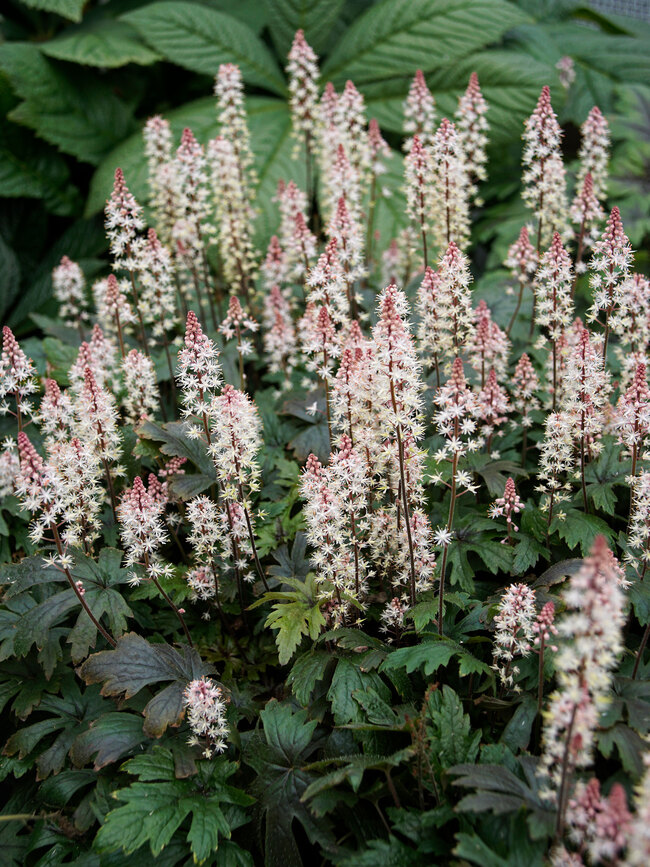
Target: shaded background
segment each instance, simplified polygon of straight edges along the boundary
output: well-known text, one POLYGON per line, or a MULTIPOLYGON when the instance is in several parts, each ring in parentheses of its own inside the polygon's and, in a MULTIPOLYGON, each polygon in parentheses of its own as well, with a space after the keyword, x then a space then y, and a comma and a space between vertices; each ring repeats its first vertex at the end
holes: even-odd
MULTIPOLYGON (((551 84, 553 103, 565 128, 564 152, 570 179, 578 144, 578 127, 596 103, 611 121, 614 144, 609 195, 622 211, 625 228, 636 250, 642 249, 650 226, 650 8, 638 0, 593 0, 592 4, 563 0, 383 0, 194 0, 190 2, 131 0, 5 0, 0 25, 0 109, 5 117, 0 125, 0 317, 24 338, 44 324, 32 313, 55 317, 57 307, 51 299, 51 270, 64 253, 80 262, 89 279, 107 269, 101 211, 118 164, 137 198, 147 199, 140 130, 147 117, 160 111, 170 118, 176 135, 188 124, 203 143, 218 132, 211 82, 220 62, 239 63, 246 83, 252 136, 260 181, 258 235, 267 239, 278 217, 272 200, 278 178, 290 175, 300 181, 302 166, 292 163, 284 61, 294 33, 299 26, 321 57, 323 80, 331 79, 339 89, 350 77, 366 97, 369 118, 375 116, 395 152, 385 181, 393 195, 380 204, 377 223, 383 248, 404 222, 400 144, 402 102, 416 68, 423 69, 437 103, 437 118, 451 114, 472 70, 476 70, 490 109, 489 179, 482 187, 486 205, 473 221, 473 264, 479 287, 484 270, 491 269, 484 294, 505 281, 499 265, 527 215, 519 196, 522 123, 533 109, 542 84, 551 84), (556 64, 565 56, 573 59, 574 81, 564 87, 556 64)), ((643 271, 648 257, 637 253, 637 268, 643 271)))

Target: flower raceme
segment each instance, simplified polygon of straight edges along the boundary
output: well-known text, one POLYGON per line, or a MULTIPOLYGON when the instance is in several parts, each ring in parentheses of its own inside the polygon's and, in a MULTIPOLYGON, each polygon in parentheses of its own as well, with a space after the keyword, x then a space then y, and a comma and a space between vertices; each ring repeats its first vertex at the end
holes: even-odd
POLYGON ((552 106, 549 86, 545 86, 542 90, 535 110, 526 122, 523 137, 525 143, 522 159, 524 168, 522 196, 525 204, 532 210, 537 222, 537 249, 547 246, 555 230, 562 236, 566 231, 568 212, 566 197, 565 173, 560 148, 562 132, 552 106))
POLYGON ((216 753, 222 753, 226 748, 226 740, 230 731, 226 719, 226 702, 222 689, 209 678, 203 677, 192 681, 187 686, 184 692, 184 702, 187 708, 188 720, 192 734, 189 740, 190 745, 204 743, 203 755, 209 759, 216 753))
POLYGON ((489 514, 491 518, 505 517, 507 525, 507 537, 502 540, 503 545, 508 543, 510 539, 511 529, 517 532, 519 528, 513 521, 513 516, 521 512, 525 505, 517 493, 514 481, 510 476, 506 482, 503 496, 496 499, 490 507, 489 514))
MULTIPOLYGON (((207 421, 212 399, 222 382, 222 373, 218 361, 219 352, 215 343, 204 332, 195 314, 191 310, 187 316, 186 329, 183 346, 179 352, 177 380, 181 391, 183 407, 182 413, 185 418, 199 417, 203 420, 206 435, 209 443, 210 438, 207 421)), ((196 438, 201 436, 201 426, 192 425, 189 434, 196 438)))
POLYGON ((526 585, 521 583, 511 585, 502 596, 494 620, 496 629, 493 650, 494 661, 493 668, 498 672, 501 683, 506 686, 513 686, 515 677, 520 671, 513 663, 515 656, 527 656, 533 644, 536 613, 535 606, 535 591, 526 585))
POLYGON ((37 387, 33 362, 25 355, 9 326, 3 326, 3 334, 2 353, 0 357, 0 415, 9 413, 16 416, 19 431, 22 430, 23 416, 29 418, 33 412, 29 396, 37 391, 37 387), (14 400, 15 412, 11 410, 7 400, 7 396, 12 396, 14 400))
POLYGON ((243 507, 243 491, 256 492, 259 486, 260 469, 256 457, 261 445, 261 423, 255 405, 247 395, 230 385, 225 385, 220 394, 213 398, 210 408, 212 442, 209 450, 216 467, 217 475, 223 487, 224 494, 228 500, 239 500, 243 507))
POLYGON ((590 766, 592 759, 595 729, 599 714, 609 701, 607 696, 614 666, 622 649, 622 628, 624 623, 622 582, 623 572, 603 537, 598 535, 582 567, 570 580, 569 586, 563 595, 567 610, 557 624, 561 640, 555 663, 559 686, 551 696, 544 717, 543 753, 539 772, 547 787, 547 795, 558 801, 560 821, 566 808, 573 770, 590 766))
MULTIPOLYGON (((162 519, 165 505, 155 498, 146 488, 141 478, 136 475, 132 487, 126 489, 123 493, 117 510, 121 536, 127 554, 126 562, 129 567, 139 565, 144 566, 146 577, 158 577, 167 570, 157 559, 158 551, 167 541, 168 537, 162 519)), ((142 579, 140 573, 134 570, 131 574, 131 584, 138 585, 142 579)))

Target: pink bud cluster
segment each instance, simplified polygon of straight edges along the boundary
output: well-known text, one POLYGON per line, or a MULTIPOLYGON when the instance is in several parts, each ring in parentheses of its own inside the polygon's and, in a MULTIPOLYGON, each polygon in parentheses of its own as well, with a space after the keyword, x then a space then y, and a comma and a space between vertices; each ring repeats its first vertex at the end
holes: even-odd
POLYGON ((501 540, 503 544, 507 543, 510 538, 510 533, 511 529, 517 532, 519 528, 513 521, 513 516, 521 512, 525 505, 517 493, 515 484, 513 479, 509 477, 506 482, 503 496, 495 499, 489 509, 490 518, 505 517, 508 528, 508 537, 501 540))
POLYGON ((592 778, 586 783, 579 781, 576 785, 574 793, 568 805, 567 816, 568 833, 569 839, 583 851, 587 851, 591 864, 616 863, 627 843, 631 817, 627 804, 625 789, 620 783, 614 783, 608 796, 602 795, 598 778, 592 778))

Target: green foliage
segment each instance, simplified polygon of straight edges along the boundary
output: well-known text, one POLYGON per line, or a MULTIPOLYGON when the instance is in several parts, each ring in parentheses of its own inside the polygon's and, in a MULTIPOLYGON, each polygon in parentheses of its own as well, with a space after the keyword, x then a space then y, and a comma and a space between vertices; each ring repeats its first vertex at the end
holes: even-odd
POLYGON ((153 48, 173 63, 195 72, 213 76, 221 63, 234 63, 239 66, 245 80, 276 93, 284 94, 285 88, 282 74, 275 59, 261 41, 246 26, 230 16, 207 7, 185 2, 156 2, 125 15, 120 19, 132 25, 153 48))
MULTIPOLYGON (((231 837, 232 830, 246 821, 243 808, 251 804, 253 799, 226 782, 236 771, 236 765, 223 758, 211 763, 200 763, 197 777, 188 780, 176 779, 174 759, 169 750, 154 745, 151 753, 134 758, 124 764, 123 770, 139 779, 127 787, 114 792, 112 796, 125 804, 109 812, 96 840, 96 848, 100 853, 121 850, 129 855, 148 843, 152 856, 158 856, 170 841, 178 828, 191 817, 187 838, 195 863, 201 864, 226 841, 231 837)), ((226 857, 234 858, 233 850, 228 850, 226 857)), ((243 863, 249 863, 242 851, 243 863)))
POLYGON ((309 636, 312 640, 316 639, 325 623, 325 619, 320 609, 316 585, 315 576, 311 574, 303 581, 283 575, 282 582, 296 589, 289 591, 275 591, 267 593, 251 607, 255 608, 269 601, 276 600, 266 620, 265 625, 277 631, 276 642, 278 649, 279 663, 283 665, 290 661, 303 636, 309 636))

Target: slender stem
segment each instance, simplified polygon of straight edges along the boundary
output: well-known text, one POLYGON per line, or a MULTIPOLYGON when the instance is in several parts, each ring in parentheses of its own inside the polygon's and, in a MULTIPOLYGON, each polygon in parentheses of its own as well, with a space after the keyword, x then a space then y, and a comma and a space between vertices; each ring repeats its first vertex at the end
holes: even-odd
POLYGON ((244 369, 242 348, 241 337, 241 331, 239 325, 237 325, 236 330, 238 357, 239 364, 240 386, 241 392, 245 391, 245 378, 244 369))
MULTIPOLYGON (((109 643, 112 647, 116 647, 117 643, 92 613, 82 593, 73 578, 68 568, 64 566, 60 567, 65 575, 71 587, 75 593, 79 601, 96 628, 109 643)), ((61 558, 64 554, 62 542, 56 524, 52 522, 51 527, 57 550, 61 558)))
POLYGON ((141 336, 143 348, 146 356, 150 355, 148 343, 142 314, 139 302, 139 297, 134 273, 131 269, 129 272, 135 308, 137 313, 141 331, 141 336))
POLYGON ((311 159, 311 134, 309 130, 305 130, 305 180, 307 207, 311 213, 312 197, 312 182, 311 159))
MULTIPOLYGON (((443 557, 441 566, 439 595, 438 618, 438 634, 443 635, 444 586, 446 567, 447 566, 449 543, 445 543, 443 551, 443 557)), ((456 476, 458 461, 458 456, 455 452, 452 465, 451 498, 447 526, 447 533, 450 533, 453 523, 457 494, 456 476)))
POLYGON ((120 318, 119 311, 116 306, 115 313, 115 319, 119 342, 120 347, 121 357, 124 359, 126 355, 125 348, 122 331, 120 318))
POLYGON ((327 374, 328 356, 327 350, 324 348, 324 370, 323 381, 325 390, 326 404, 326 414, 328 430, 329 443, 330 451, 332 448, 333 440, 332 423, 331 418, 330 403, 329 386, 327 374))
POLYGON ((545 640, 544 635, 542 632, 540 640, 538 671, 538 689, 537 712, 539 715, 542 711, 543 701, 544 677, 544 660, 545 640))
POLYGON ((369 271, 372 265, 373 245, 373 232, 376 202, 376 184, 377 178, 375 173, 373 172, 370 191, 370 197, 368 211, 367 236, 366 247, 366 260, 369 271))
POLYGON ((521 464, 523 469, 525 467, 527 451, 527 427, 524 427, 523 432, 522 444, 521 459, 521 464))
POLYGON ((648 623, 643 636, 636 658, 634 668, 633 667, 632 679, 636 679, 639 667, 643 657, 643 654, 649 638, 650 638, 650 623, 648 623))
POLYGON ((506 335, 509 337, 512 329, 517 317, 522 302, 524 287, 524 285, 521 281, 519 291, 517 302, 509 323, 506 330, 506 335))
POLYGON ((585 215, 583 214, 580 230, 577 249, 577 253, 574 266, 574 277, 571 289, 571 299, 573 300, 575 293, 576 286, 578 278, 578 267, 582 260, 584 246, 585 224, 585 215))
POLYGON ((109 466, 106 458, 102 458, 109 494, 114 520, 117 525, 118 521, 116 507, 116 502, 114 488, 109 466))
POLYGON ((385 773, 387 785, 393 799, 393 801, 397 809, 401 809, 401 804, 390 773, 390 769, 386 769, 385 773))
POLYGON ((396 429, 398 444, 400 475, 400 482, 405 524, 409 549, 410 579, 410 604, 414 606, 415 602, 416 587, 415 580, 415 566, 414 549, 412 537, 411 524, 405 473, 405 462, 404 449, 401 434, 401 425, 397 425, 396 429))
POLYGON ((248 509, 244 504, 243 490, 242 489, 241 483, 238 484, 240 501, 245 517, 255 564, 258 575, 262 582, 266 591, 269 591, 269 587, 262 567, 259 559, 251 520, 248 509))
POLYGON ((578 705, 574 703, 571 719, 566 733, 563 757, 562 762, 561 783, 558 796, 558 808, 556 820, 556 840, 560 840, 563 837, 565 816, 568 798, 568 784, 571 773, 570 762, 570 754, 573 731, 578 705))
POLYGON ((163 341, 170 377, 172 397, 174 404, 177 404, 177 396, 176 385, 173 366, 169 346, 169 342, 166 334, 163 330, 163 341))
POLYGON ((15 391, 14 393, 16 404, 16 417, 17 421, 18 433, 22 432, 23 428, 22 420, 21 405, 21 400, 18 391, 15 391))
POLYGON ((157 578, 152 575, 151 579, 165 600, 172 609, 181 624, 182 627, 189 644, 192 648, 193 644, 192 639, 182 614, 173 601, 163 588, 157 578))

